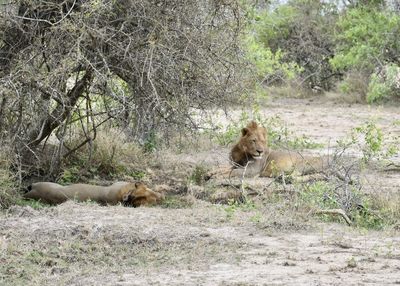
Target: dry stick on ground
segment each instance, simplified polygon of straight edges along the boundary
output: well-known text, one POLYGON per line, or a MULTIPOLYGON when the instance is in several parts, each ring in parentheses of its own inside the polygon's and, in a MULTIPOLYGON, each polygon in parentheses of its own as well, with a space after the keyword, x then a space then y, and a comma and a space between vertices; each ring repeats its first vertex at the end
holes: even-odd
POLYGON ((352 222, 345 212, 341 209, 329 209, 327 210, 316 210, 311 212, 314 214, 323 214, 338 215, 342 216, 348 225, 351 226, 352 224, 352 222))
POLYGON ((249 164, 250 161, 249 160, 246 164, 246 166, 244 166, 244 169, 242 175, 240 179, 240 193, 246 197, 245 188, 243 187, 245 174, 246 174, 247 168, 249 164))
MULTIPOLYGON (((241 177, 240 178, 240 183, 238 184, 233 184, 230 179, 230 174, 229 177, 229 182, 220 184, 222 186, 227 186, 235 188, 239 193, 239 199, 241 196, 246 197, 247 197, 247 192, 245 187, 244 186, 244 182, 245 176, 249 162, 247 162, 246 166, 243 167, 232 161, 231 163, 236 166, 244 169, 241 177)), ((252 191, 258 192, 254 190, 255 189, 249 188, 252 191)), ((232 168, 231 173, 233 170, 232 168)))

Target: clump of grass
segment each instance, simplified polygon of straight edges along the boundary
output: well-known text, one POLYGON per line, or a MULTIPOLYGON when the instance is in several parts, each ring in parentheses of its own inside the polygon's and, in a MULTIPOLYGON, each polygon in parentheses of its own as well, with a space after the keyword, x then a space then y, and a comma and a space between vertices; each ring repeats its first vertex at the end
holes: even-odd
POLYGON ((208 170, 205 166, 200 165, 196 165, 189 179, 192 182, 197 185, 203 185, 205 181, 205 177, 208 170))
MULTIPOLYGON (((125 134, 121 131, 110 128, 98 131, 96 138, 93 142, 80 149, 67 160, 64 162, 63 171, 58 178, 57 181, 61 183, 73 183, 82 180, 82 176, 89 177, 99 176, 106 179, 112 179, 126 176, 126 175, 134 177, 134 179, 142 179, 145 175, 144 170, 151 160, 152 154, 147 152, 141 147, 134 143, 129 141, 125 134)), ((70 145, 78 145, 79 140, 78 137, 70 140, 70 145)))
POLYGON ((187 208, 191 207, 192 203, 187 198, 180 196, 167 196, 162 202, 160 206, 163 208, 178 209, 187 208))
POLYGON ((12 163, 7 151, 3 150, 0 150, 0 209, 7 208, 15 203, 19 200, 21 196, 18 191, 18 187, 17 180, 15 176, 10 169, 12 163))
POLYGON ((45 208, 50 206, 50 205, 41 201, 34 200, 30 199, 22 199, 22 198, 15 201, 15 204, 21 206, 28 206, 32 208, 37 210, 45 208))
MULTIPOLYGON (((369 229, 382 229, 388 227, 395 227, 400 219, 400 197, 397 198, 392 194, 390 198, 375 194, 371 195, 363 194, 354 188, 344 191, 336 187, 333 183, 318 181, 309 185, 305 185, 303 189, 299 194, 299 206, 305 210, 320 209, 318 210, 341 209, 348 215, 354 226, 369 229)), ((341 221, 342 218, 325 214, 319 215, 323 220, 330 221, 341 221)))
POLYGON ((228 219, 232 219, 237 210, 248 212, 249 211, 253 211, 257 209, 256 206, 253 201, 247 198, 244 198, 243 202, 240 202, 236 199, 232 199, 228 200, 228 204, 224 206, 223 207, 223 208, 226 213, 227 220, 228 219))

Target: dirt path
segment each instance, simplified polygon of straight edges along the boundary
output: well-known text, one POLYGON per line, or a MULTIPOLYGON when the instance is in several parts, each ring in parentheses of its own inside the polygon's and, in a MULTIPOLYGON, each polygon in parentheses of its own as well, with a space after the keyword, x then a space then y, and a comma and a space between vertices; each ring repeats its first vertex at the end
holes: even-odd
MULTIPOLYGON (((34 210, 28 207, 15 207, 4 213, 0 213, 0 285, 393 285, 400 284, 400 232, 377 232, 353 229, 343 225, 319 222, 310 217, 300 223, 289 218, 269 216, 268 209, 229 209, 225 206, 215 205, 197 200, 191 207, 182 209, 105 207, 92 204, 79 204, 68 202, 56 207, 34 210)), ((384 130, 400 133, 391 123, 400 119, 399 108, 385 107, 370 108, 363 105, 351 106, 292 99, 277 101, 261 111, 268 116, 279 115, 297 135, 305 135, 320 143, 335 141, 342 136, 374 115, 384 130)), ((400 172, 374 172, 365 175, 370 191, 386 191, 391 194, 400 192, 400 172)), ((219 148, 212 151, 185 155, 186 162, 195 164, 200 157, 208 157, 212 162, 224 160, 228 150, 219 148)))

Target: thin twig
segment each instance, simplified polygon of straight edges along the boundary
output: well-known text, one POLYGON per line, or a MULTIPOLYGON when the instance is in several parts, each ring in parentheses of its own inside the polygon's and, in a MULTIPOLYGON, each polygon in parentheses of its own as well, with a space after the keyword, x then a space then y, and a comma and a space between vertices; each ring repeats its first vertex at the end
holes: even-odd
POLYGON ((312 213, 317 214, 323 214, 338 215, 342 216, 348 225, 351 226, 352 224, 352 222, 345 212, 341 209, 329 209, 327 210, 317 210, 312 213))

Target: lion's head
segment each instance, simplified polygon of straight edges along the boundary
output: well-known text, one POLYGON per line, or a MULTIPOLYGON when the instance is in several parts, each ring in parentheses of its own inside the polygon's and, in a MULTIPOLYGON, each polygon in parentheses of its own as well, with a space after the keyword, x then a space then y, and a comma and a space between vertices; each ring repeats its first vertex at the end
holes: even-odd
POLYGON ((131 183, 125 186, 121 189, 122 201, 124 205, 130 205, 136 207, 143 205, 148 205, 155 204, 165 198, 163 193, 154 192, 143 183, 141 182, 137 182, 135 183, 131 183))
POLYGON ((248 160, 253 159, 261 159, 266 152, 267 148, 267 132, 264 127, 260 126, 255 122, 251 121, 246 127, 242 129, 242 135, 238 143, 232 148, 231 155, 232 160, 237 164, 244 165, 248 160))

